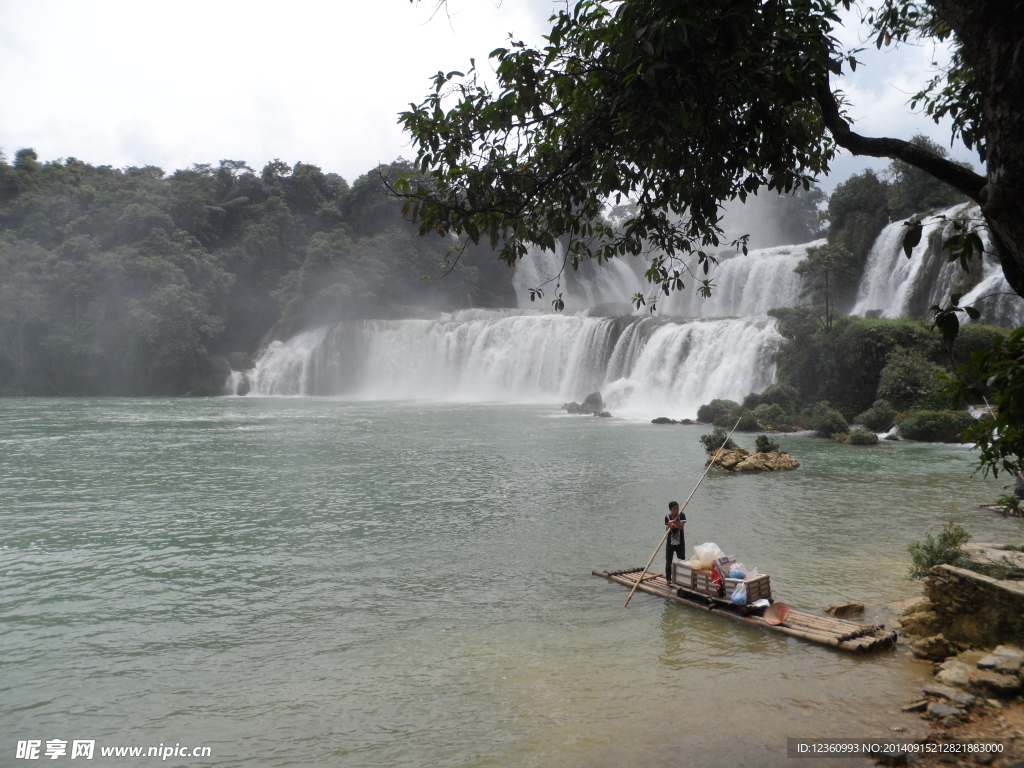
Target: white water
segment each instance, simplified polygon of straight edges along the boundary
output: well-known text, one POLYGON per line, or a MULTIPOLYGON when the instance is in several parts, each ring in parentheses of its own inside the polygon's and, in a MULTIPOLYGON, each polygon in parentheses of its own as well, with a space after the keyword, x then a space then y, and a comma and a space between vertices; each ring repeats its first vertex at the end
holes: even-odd
POLYGON ((643 416, 666 411, 692 417, 700 404, 717 397, 736 399, 767 386, 774 378, 773 354, 781 339, 772 320, 764 318, 679 322, 649 317, 593 317, 577 315, 471 310, 432 320, 355 321, 303 332, 287 341, 271 343, 252 374, 253 395, 342 395, 370 399, 494 400, 522 402, 581 400, 588 392, 602 391, 610 408, 643 416))
MULTIPOLYGON (((711 267, 707 276, 712 280, 712 296, 706 299, 696 293, 704 273, 685 277, 686 288, 667 297, 658 297, 659 314, 679 317, 710 318, 764 316, 770 308, 796 306, 802 303, 800 279, 792 272, 797 264, 806 257, 808 248, 825 245, 824 239, 804 244, 781 246, 751 251, 745 256, 739 253, 720 255, 718 264, 711 267)), ((579 273, 567 266, 563 269, 563 253, 538 250, 530 252, 519 264, 514 281, 519 307, 547 308, 557 293, 561 293, 567 311, 581 311, 600 305, 613 304, 626 306, 637 292, 649 296, 657 291, 641 276, 639 261, 616 258, 601 266, 583 264, 579 273), (544 296, 531 303, 529 289, 543 287, 544 296)))
MULTIPOLYGON (((709 273, 713 283, 712 296, 707 299, 700 297, 693 288, 663 299, 661 308, 670 314, 692 317, 764 316, 770 308, 791 307, 804 303, 800 300, 801 282, 792 270, 806 257, 808 248, 824 245, 825 239, 800 245, 782 246, 752 251, 746 256, 735 254, 722 259, 709 273)), ((700 283, 691 279, 690 283, 700 283)))
MULTIPOLYGON (((869 311, 878 311, 882 317, 927 317, 931 305, 945 305, 964 274, 958 261, 949 262, 943 242, 954 234, 952 220, 958 217, 975 217, 979 214, 973 204, 962 204, 924 218, 924 228, 921 240, 908 260, 901 245, 907 228, 900 221, 887 226, 877 239, 869 256, 852 314, 863 315, 869 311)), ((980 282, 963 296, 961 305, 977 304, 983 322, 1015 327, 1024 324, 1024 300, 1014 295, 1003 275, 986 228, 979 230, 985 248, 980 282)))
POLYGON ((584 310, 603 304, 628 304, 634 294, 645 292, 645 283, 630 266, 630 262, 616 258, 602 265, 581 264, 581 272, 575 272, 565 260, 563 251, 560 246, 555 253, 534 248, 518 263, 513 281, 519 308, 551 308, 551 301, 560 293, 565 304, 565 311, 571 312, 584 310), (540 288, 544 295, 531 302, 530 289, 540 288))
MULTIPOLYGON (((799 306, 801 284, 793 269, 816 243, 777 247, 724 258, 709 273, 714 285, 711 299, 697 297, 693 278, 682 292, 659 301, 658 318, 627 305, 634 293, 650 293, 638 262, 617 258, 604 265, 583 264, 578 272, 563 268, 563 255, 535 250, 519 263, 514 281, 519 308, 504 310, 463 310, 431 320, 351 321, 305 331, 285 341, 273 341, 246 375, 253 395, 294 396, 343 396, 367 399, 419 399, 469 401, 564 402, 599 390, 617 415, 693 417, 699 405, 717 397, 738 400, 774 381, 773 355, 781 340, 773 320, 765 316, 769 308, 799 306), (557 293, 562 295, 566 312, 556 315, 548 309, 557 293), (531 303, 529 289, 543 288, 544 296, 531 303)), ((869 257, 852 314, 876 310, 886 317, 926 317, 930 304, 944 304, 963 275, 958 263, 949 263, 941 242, 951 234, 950 218, 971 214, 970 206, 957 206, 944 212, 946 220, 929 215, 921 241, 908 260, 901 249, 905 228, 899 221, 883 229, 869 257)), ((986 250, 980 282, 962 299, 962 305, 979 301, 983 321, 1016 326, 1024 323, 1024 301, 1013 294, 983 298, 993 293, 1011 293, 983 231, 986 250)), ((230 392, 241 392, 242 375, 235 372, 227 384, 230 392)))
MULTIPOLYGON (((975 305, 982 314, 981 321, 1008 327, 1018 327, 1024 324, 1024 300, 1011 289, 1004 276, 1001 267, 995 258, 986 253, 984 261, 982 278, 976 286, 964 295, 960 302, 962 306, 975 305)), ((986 248, 989 248, 989 240, 985 239, 986 248)))

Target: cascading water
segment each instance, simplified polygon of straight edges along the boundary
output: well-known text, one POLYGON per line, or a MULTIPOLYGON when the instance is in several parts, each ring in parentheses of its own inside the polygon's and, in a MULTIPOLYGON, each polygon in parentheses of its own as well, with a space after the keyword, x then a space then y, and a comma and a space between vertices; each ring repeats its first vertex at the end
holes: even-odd
MULTIPOLYGON (((436 399, 562 402, 599 390, 617 414, 693 416, 699 405, 717 397, 737 400, 774 382, 773 355, 782 340, 773 319, 764 316, 769 308, 799 306, 801 284, 793 269, 816 243, 777 247, 724 258, 712 269, 713 298, 701 299, 692 289, 660 300, 657 318, 628 307, 633 294, 650 290, 636 263, 623 258, 564 272, 561 254, 534 250, 518 264, 514 283, 520 308, 505 310, 463 310, 430 320, 354 320, 304 331, 285 341, 274 341, 262 354, 252 372, 231 375, 228 391, 258 395, 341 396, 371 399, 436 399), (545 309, 556 293, 562 293, 566 312, 557 315, 545 309), (530 302, 530 287, 545 290, 539 302, 530 302)), ((942 246, 955 216, 969 215, 969 205, 942 212, 946 218, 928 217, 921 241, 908 261, 902 251, 904 228, 899 221, 883 229, 870 254, 853 314, 876 310, 886 317, 924 317, 930 304, 944 303, 963 275, 958 263, 949 263, 942 246)), ((962 300, 963 305, 978 300, 985 321, 1006 325, 1024 324, 1024 301, 1014 295, 983 297, 1009 291, 987 239, 980 280, 962 300)))
POLYGON ((693 291, 677 293, 665 298, 660 306, 670 314, 691 317, 741 317, 765 315, 770 308, 793 307, 802 303, 800 281, 793 271, 797 264, 807 256, 807 249, 826 244, 824 239, 800 245, 782 246, 751 251, 745 256, 737 253, 721 259, 711 273, 714 287, 710 298, 704 299, 693 291))
MULTIPOLYGON (((943 242, 953 235, 953 221, 958 218, 978 218, 977 206, 969 202, 923 218, 924 227, 921 239, 908 260, 903 250, 902 243, 907 230, 902 221, 887 226, 877 239, 869 255, 852 314, 863 315, 873 310, 883 317, 927 317, 930 305, 944 305, 965 275, 958 261, 949 262, 943 242)), ((1014 327, 1024 324, 1024 301, 1012 292, 1003 275, 986 228, 978 228, 985 250, 982 260, 980 282, 964 294, 960 305, 976 304, 985 323, 1014 327)))
POLYGON ((262 356, 252 377, 252 393, 266 395, 339 395, 377 399, 406 399, 410 398, 561 402, 599 390, 617 410, 645 414, 666 409, 692 414, 700 404, 716 397, 738 398, 769 385, 774 377, 773 353, 781 339, 772 320, 765 318, 680 322, 650 317, 595 317, 559 314, 492 312, 471 309, 434 320, 357 321, 306 331, 285 342, 274 342, 262 356))
MULTIPOLYGON (((746 256, 738 253, 721 255, 709 273, 713 285, 712 296, 706 299, 696 293, 697 278, 686 279, 692 288, 658 299, 660 314, 679 317, 706 318, 763 316, 771 308, 796 306, 802 303, 800 281, 792 271, 806 256, 809 248, 825 245, 823 239, 804 244, 781 246, 750 251, 746 256)), ((553 296, 561 272, 561 291, 566 311, 580 311, 603 304, 628 304, 635 293, 649 294, 652 288, 633 267, 638 262, 616 258, 601 266, 581 265, 582 278, 569 269, 563 270, 563 255, 548 251, 532 250, 518 267, 514 282, 520 307, 538 306, 530 303, 529 289, 544 286, 545 297, 553 296)), ((539 306, 546 306, 550 303, 546 297, 539 306)))
POLYGON ((624 259, 613 259, 598 267, 588 264, 581 264, 582 275, 566 265, 561 246, 554 252, 533 248, 518 264, 513 282, 519 307, 550 306, 550 301, 556 294, 561 293, 567 312, 581 311, 604 304, 628 304, 634 294, 645 291, 645 283, 624 259), (535 301, 531 302, 530 289, 541 288, 544 292, 539 304, 535 301))

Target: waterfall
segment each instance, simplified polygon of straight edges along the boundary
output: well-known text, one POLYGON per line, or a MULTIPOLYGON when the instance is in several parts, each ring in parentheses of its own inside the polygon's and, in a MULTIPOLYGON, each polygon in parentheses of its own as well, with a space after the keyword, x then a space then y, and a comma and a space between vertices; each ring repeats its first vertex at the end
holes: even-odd
POLYGON ((286 341, 276 341, 263 353, 251 378, 252 394, 344 396, 369 399, 421 399, 470 401, 551 402, 581 399, 589 392, 601 390, 610 406, 618 411, 643 415, 670 413, 693 417, 699 405, 713 398, 738 399, 771 383, 774 377, 773 353, 782 339, 770 318, 754 318, 681 322, 651 317, 603 317, 535 312, 472 310, 445 315, 435 320, 349 321, 299 334, 286 341))
POLYGON ((693 317, 720 317, 765 315, 770 308, 793 307, 803 303, 800 298, 801 280, 793 271, 797 264, 806 257, 808 248, 822 246, 826 243, 824 239, 800 245, 775 247, 750 251, 748 255, 731 254, 723 258, 708 272, 713 284, 711 297, 706 300, 696 293, 696 280, 689 280, 693 284, 684 292, 674 294, 662 300, 661 308, 670 314, 693 317))
MULTIPOLYGON (((878 237, 869 255, 852 314, 861 315, 874 310, 884 317, 927 317, 929 306, 947 304, 950 296, 965 275, 958 261, 949 262, 943 242, 954 234, 953 220, 959 217, 977 218, 979 214, 974 203, 966 203, 923 218, 924 226, 921 239, 908 260, 902 246, 906 228, 901 221, 889 224, 878 237)), ((977 302, 982 322, 1014 327, 1024 324, 1024 300, 1014 294, 1004 278, 986 227, 979 230, 985 249, 981 265, 981 280, 961 299, 961 306, 977 302), (1011 294, 982 299, 994 293, 1011 294)))
POLYGON ((981 281, 961 298, 960 305, 964 306, 973 305, 981 312, 981 321, 1006 327, 1018 327, 1024 325, 1024 299, 1015 293, 1010 287, 997 260, 986 256, 983 266, 983 275, 981 281))
MULTIPOLYGON (((710 300, 696 296, 696 279, 689 280, 686 290, 658 301, 658 317, 627 305, 633 294, 650 292, 640 261, 616 258, 603 265, 583 263, 578 271, 564 268, 564 252, 533 249, 518 263, 514 282, 519 308, 500 310, 468 309, 430 319, 345 321, 332 326, 309 329, 265 349, 251 372, 231 374, 228 383, 230 393, 272 396, 340 396, 369 399, 412 399, 559 403, 599 390, 618 415, 694 417, 698 406, 716 397, 737 400, 774 382, 774 352, 782 341, 774 320, 765 316, 769 308, 801 305, 801 282, 793 269, 818 242, 750 251, 748 256, 725 254, 709 273, 714 288, 710 300), (566 310, 558 315, 548 309, 557 292, 562 294, 566 310), (542 288, 545 296, 531 303, 530 288, 542 288)), ((930 304, 944 303, 964 277, 958 262, 949 263, 941 243, 952 233, 952 218, 972 214, 968 204, 926 218, 922 239, 908 260, 901 247, 906 230, 900 221, 886 226, 870 251, 853 314, 874 310, 886 317, 925 317, 930 304)), ((1011 293, 984 231, 985 252, 977 282, 961 303, 978 302, 983 321, 1006 325, 1024 325, 1024 301, 1014 295, 987 297, 991 293, 1011 293)))
POLYGON ((607 304, 620 304, 623 312, 629 311, 626 307, 634 294, 645 291, 645 283, 627 260, 616 258, 601 265, 595 265, 588 262, 582 263, 579 270, 573 270, 565 260, 564 250, 560 244, 555 252, 532 248, 517 266, 513 282, 519 307, 549 308, 556 295, 561 292, 566 311, 573 312, 607 304), (531 302, 529 290, 541 287, 544 293, 540 299, 531 302))
MULTIPOLYGON (((746 255, 727 252, 718 256, 719 262, 710 268, 708 275, 712 282, 712 296, 706 300, 696 292, 703 275, 686 278, 687 287, 681 292, 658 298, 660 314, 699 318, 762 316, 771 308, 796 306, 802 303, 800 279, 793 271, 797 264, 806 257, 808 248, 825 245, 823 239, 809 243, 752 250, 746 255)), ((583 264, 578 272, 563 267, 563 253, 532 249, 518 266, 514 282, 519 306, 547 307, 556 291, 555 286, 561 270, 561 291, 566 311, 579 311, 605 304, 618 304, 626 311, 625 306, 635 293, 650 294, 653 287, 641 276, 639 261, 615 258, 603 265, 583 264), (530 304, 529 289, 545 285, 544 300, 530 304)))

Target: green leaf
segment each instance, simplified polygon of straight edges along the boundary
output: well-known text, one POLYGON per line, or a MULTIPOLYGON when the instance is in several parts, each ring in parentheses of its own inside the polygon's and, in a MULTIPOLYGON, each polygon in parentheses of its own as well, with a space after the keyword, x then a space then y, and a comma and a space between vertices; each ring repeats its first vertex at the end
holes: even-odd
POLYGON ((955 312, 942 312, 935 317, 935 324, 943 337, 947 344, 952 344, 955 340, 959 330, 960 324, 955 312))
POLYGON ((903 249, 907 258, 911 258, 912 254, 913 248, 919 244, 921 240, 923 231, 923 225, 921 221, 915 221, 906 225, 908 229, 903 241, 903 249))
POLYGON ((975 230, 966 235, 966 247, 968 251, 968 258, 976 252, 979 256, 984 254, 984 245, 982 239, 975 230))

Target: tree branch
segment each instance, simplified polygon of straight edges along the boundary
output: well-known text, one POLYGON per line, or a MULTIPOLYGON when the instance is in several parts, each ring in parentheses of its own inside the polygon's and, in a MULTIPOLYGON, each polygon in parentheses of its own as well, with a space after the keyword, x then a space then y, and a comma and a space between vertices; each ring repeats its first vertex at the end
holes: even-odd
POLYGON ((850 125, 840 112, 839 105, 827 81, 823 80, 815 86, 815 95, 823 114, 824 122, 837 144, 853 154, 898 159, 957 189, 975 202, 981 204, 981 192, 987 181, 984 177, 965 167, 937 155, 912 143, 898 139, 865 137, 852 131, 850 125))

